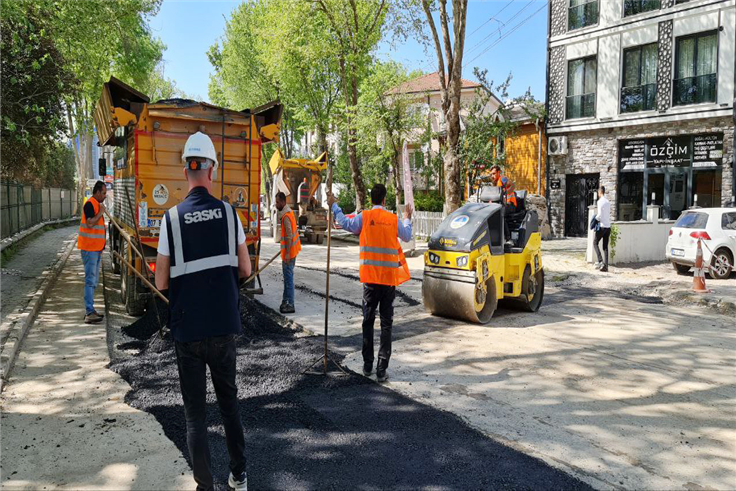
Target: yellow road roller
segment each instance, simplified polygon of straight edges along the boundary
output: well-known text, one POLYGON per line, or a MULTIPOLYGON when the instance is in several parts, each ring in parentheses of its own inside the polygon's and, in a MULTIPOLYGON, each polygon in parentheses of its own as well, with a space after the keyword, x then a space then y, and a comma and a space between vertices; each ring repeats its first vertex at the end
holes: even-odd
POLYGON ((518 210, 507 216, 502 189, 494 186, 486 186, 478 193, 477 202, 466 204, 445 218, 437 230, 430 238, 425 260, 422 294, 425 307, 431 314, 483 324, 489 323, 500 301, 506 306, 535 313, 542 304, 544 292, 544 274, 541 255, 541 236, 539 232, 539 221, 535 211, 526 211, 524 204, 526 193, 517 191, 518 210))

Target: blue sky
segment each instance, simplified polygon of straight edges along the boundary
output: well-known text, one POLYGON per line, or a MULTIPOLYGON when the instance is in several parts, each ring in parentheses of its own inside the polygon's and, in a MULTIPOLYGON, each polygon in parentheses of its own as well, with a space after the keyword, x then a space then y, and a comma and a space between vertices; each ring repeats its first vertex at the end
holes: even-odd
MULTIPOLYGON (((546 0, 470 0, 466 33, 463 78, 473 79, 473 66, 488 70, 489 80, 502 81, 511 71, 513 78, 509 91, 511 97, 522 95, 530 86, 534 97, 544 100, 547 17, 546 0)), ((212 69, 206 55, 208 48, 223 34, 226 20, 239 1, 164 0, 159 13, 150 23, 154 36, 159 36, 167 46, 164 56, 166 76, 174 80, 179 88, 188 95, 207 101, 209 74, 212 69)), ((421 45, 413 40, 392 49, 387 43, 381 44, 376 55, 383 59, 393 59, 402 63, 410 69, 420 69, 426 72, 436 71, 436 57, 433 51, 426 53, 421 45)))

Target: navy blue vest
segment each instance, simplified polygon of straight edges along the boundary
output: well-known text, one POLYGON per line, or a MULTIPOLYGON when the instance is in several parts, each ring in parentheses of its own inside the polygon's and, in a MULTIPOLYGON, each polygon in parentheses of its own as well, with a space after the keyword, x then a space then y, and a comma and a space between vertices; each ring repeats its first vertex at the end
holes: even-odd
POLYGON ((239 333, 241 329, 239 301, 237 245, 238 223, 235 208, 210 195, 204 187, 197 187, 191 191, 183 202, 166 212, 166 219, 171 263, 169 289, 169 326, 175 340, 181 342, 199 341, 205 338, 239 333))

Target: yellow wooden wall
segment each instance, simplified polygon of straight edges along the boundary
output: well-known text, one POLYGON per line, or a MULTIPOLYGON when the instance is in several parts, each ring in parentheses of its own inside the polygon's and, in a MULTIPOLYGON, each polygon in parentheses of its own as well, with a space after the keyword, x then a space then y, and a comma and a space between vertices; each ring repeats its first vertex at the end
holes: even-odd
MULTIPOLYGON (((532 122, 518 127, 513 135, 506 138, 505 147, 506 160, 504 174, 510 177, 515 184, 515 190, 526 190, 530 194, 537 194, 537 183, 539 146, 539 130, 532 122)), ((545 194, 546 183, 545 178, 546 156, 546 139, 542 130, 541 195, 545 194)))

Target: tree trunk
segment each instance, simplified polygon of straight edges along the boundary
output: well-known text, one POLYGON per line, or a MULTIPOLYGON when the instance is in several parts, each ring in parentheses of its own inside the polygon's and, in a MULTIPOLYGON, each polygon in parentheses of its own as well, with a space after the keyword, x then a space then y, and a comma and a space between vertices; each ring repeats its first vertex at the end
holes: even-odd
POLYGON ((447 115, 447 138, 446 149, 444 158, 445 190, 445 209, 447 213, 451 213, 462 205, 461 159, 457 152, 457 147, 460 135, 460 124, 459 113, 460 93, 458 79, 451 80, 448 92, 450 92, 450 106, 447 115))
POLYGON ((346 99, 347 144, 348 154, 354 188, 356 196, 356 213, 362 211, 367 195, 358 160, 356 144, 357 137, 353 122, 353 113, 358 101, 357 74, 352 72, 349 77, 349 81, 345 79, 347 75, 344 60, 341 60, 341 70, 343 79, 350 88, 345 91, 346 99))

